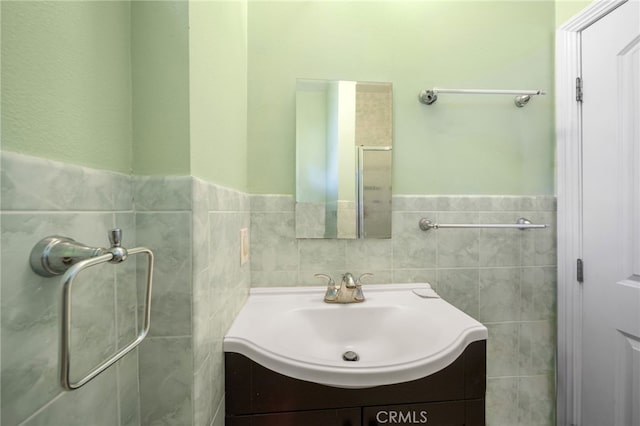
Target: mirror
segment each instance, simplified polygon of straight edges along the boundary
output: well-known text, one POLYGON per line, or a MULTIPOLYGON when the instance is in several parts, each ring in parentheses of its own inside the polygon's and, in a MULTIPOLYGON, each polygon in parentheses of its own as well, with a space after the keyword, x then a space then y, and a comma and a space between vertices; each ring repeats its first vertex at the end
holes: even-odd
POLYGON ((297 80, 296 97, 296 238, 391 238, 392 105, 392 83, 315 80, 297 80))

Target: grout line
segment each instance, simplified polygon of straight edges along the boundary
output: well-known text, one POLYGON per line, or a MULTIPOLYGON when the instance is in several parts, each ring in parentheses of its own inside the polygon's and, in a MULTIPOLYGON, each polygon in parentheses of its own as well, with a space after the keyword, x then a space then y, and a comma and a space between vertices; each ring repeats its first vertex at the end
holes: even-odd
POLYGON ((542 374, 538 374, 518 375, 494 376, 487 376, 487 379, 512 379, 533 378, 546 377, 554 373, 551 371, 547 372, 549 373, 542 374))
POLYGON ((178 339, 191 338, 194 336, 190 335, 185 335, 165 336, 152 336, 148 335, 144 338, 152 340, 169 339, 178 339))
MULTIPOLYGON (((112 283, 114 291, 114 312, 113 310, 114 318, 114 340, 116 352, 120 349, 119 337, 120 333, 120 328, 118 311, 118 270, 113 270, 113 281, 112 283)), ((122 420, 121 409, 121 398, 120 389, 121 385, 120 381, 121 363, 117 362, 115 366, 116 390, 116 405, 117 423, 119 426, 122 420)), ((112 219, 112 224, 115 229, 116 226, 116 213, 114 213, 112 219)))
POLYGON ((54 403, 61 398, 65 393, 66 392, 61 392, 50 400, 44 405, 34 412, 24 420, 17 425, 19 426, 23 426, 27 424, 54 403))
POLYGON ((138 420, 138 424, 142 423, 141 422, 142 412, 142 408, 140 378, 141 374, 140 373, 140 365, 139 354, 140 348, 138 347, 131 352, 135 352, 135 358, 136 374, 135 378, 136 392, 137 397, 136 400, 136 416, 138 420))
POLYGON ((127 213, 138 213, 134 210, 0 210, 1 215, 15 215, 22 214, 20 215, 29 214, 36 215, 45 214, 49 215, 56 214, 105 214, 120 213, 118 214, 127 213))
POLYGON ((121 398, 120 389, 121 385, 120 380, 121 368, 120 361, 115 364, 116 371, 115 369, 116 383, 116 403, 117 425, 121 425, 122 420, 121 407, 121 398))
POLYGON ((163 214, 174 213, 172 214, 179 213, 188 213, 193 214, 193 210, 183 209, 175 209, 173 210, 135 210, 133 211, 137 214, 163 214))
POLYGON ((543 320, 517 320, 495 321, 483 321, 482 323, 485 325, 501 325, 514 324, 518 325, 529 324, 542 324, 546 323, 553 322, 553 319, 547 319, 543 320))
MULTIPOLYGON (((211 423, 210 426, 215 426, 218 415, 222 415, 223 411, 223 408, 225 404, 225 399, 224 394, 218 404, 218 407, 216 407, 216 410, 212 417, 211 423)), ((223 421, 226 419, 222 419, 222 424, 226 423, 223 421)))
MULTIPOLYGON (((199 375, 199 374, 202 370, 206 368, 206 364, 208 360, 212 357, 212 355, 211 351, 207 351, 207 353, 202 362, 200 366, 193 372, 193 376, 199 375)), ((195 363, 195 359, 194 362, 194 368, 196 367, 195 363)), ((212 359, 211 362, 215 362, 212 359)))

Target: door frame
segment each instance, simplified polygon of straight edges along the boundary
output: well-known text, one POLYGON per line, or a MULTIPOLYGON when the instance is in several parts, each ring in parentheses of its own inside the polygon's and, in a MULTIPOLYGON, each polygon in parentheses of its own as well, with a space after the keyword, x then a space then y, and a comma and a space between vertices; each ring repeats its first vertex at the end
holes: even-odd
POLYGON ((629 0, 597 0, 556 30, 556 137, 557 233, 557 393, 557 426, 581 425, 582 323, 582 287, 578 284, 576 261, 582 257, 582 104, 576 101, 576 78, 581 76, 581 32, 600 19, 629 0))

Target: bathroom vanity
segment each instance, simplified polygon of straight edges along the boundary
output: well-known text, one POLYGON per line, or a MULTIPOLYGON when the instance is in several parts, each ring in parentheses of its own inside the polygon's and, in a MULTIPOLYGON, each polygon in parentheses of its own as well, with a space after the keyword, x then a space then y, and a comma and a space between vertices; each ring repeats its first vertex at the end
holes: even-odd
POLYGON ((485 426, 486 356, 487 331, 484 326, 438 297, 426 284, 391 284, 366 287, 366 302, 346 305, 327 304, 322 301, 323 288, 252 289, 249 299, 225 337, 226 426, 369 426, 382 425, 485 426))
POLYGON ((226 353, 226 426, 373 426, 389 424, 402 425, 426 424, 432 426, 485 426, 486 352, 485 340, 470 344, 452 364, 440 371, 424 378, 408 382, 361 389, 336 388, 291 378, 272 371, 237 353, 226 353))

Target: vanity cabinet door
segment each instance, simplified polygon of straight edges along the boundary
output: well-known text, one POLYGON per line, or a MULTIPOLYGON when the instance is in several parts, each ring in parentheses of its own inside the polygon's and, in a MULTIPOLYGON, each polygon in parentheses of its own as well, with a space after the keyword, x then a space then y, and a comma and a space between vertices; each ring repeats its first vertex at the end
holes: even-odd
POLYGON ((241 416, 231 416, 226 418, 226 426, 361 426, 361 408, 348 408, 347 409, 325 410, 295 412, 241 416))

